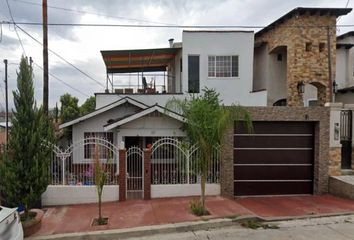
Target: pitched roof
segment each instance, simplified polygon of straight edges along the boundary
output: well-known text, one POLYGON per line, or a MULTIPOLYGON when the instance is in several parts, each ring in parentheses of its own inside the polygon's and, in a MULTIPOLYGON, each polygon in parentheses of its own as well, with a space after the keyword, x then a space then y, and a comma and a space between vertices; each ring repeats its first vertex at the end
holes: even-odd
POLYGON ((78 123, 86 120, 97 115, 105 112, 116 107, 121 105, 125 103, 129 103, 142 109, 144 109, 148 107, 146 104, 140 102, 133 99, 129 97, 124 97, 112 103, 100 108, 95 110, 95 111, 73 120, 59 125, 59 129, 61 129, 78 123))
POLYGON ((354 36, 354 31, 350 31, 348 32, 338 36, 337 39, 339 40, 343 39, 347 37, 354 36))
POLYGON ((122 119, 119 119, 104 126, 104 130, 107 131, 132 121, 140 118, 156 111, 161 113, 172 118, 182 122, 186 122, 183 116, 166 108, 162 107, 158 105, 154 105, 141 111, 126 117, 122 119))
POLYGON ((297 15, 301 15, 306 13, 323 15, 327 14, 338 17, 339 16, 348 14, 353 9, 349 8, 309 8, 299 7, 292 10, 281 17, 264 28, 259 31, 255 34, 255 37, 260 37, 262 34, 267 32, 271 30, 278 25, 293 17, 297 15))

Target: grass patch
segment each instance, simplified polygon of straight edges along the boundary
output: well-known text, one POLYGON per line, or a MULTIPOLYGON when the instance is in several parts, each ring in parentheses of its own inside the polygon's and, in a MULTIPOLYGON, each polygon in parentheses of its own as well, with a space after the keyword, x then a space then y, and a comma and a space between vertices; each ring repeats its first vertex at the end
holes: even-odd
POLYGON ((197 216, 204 216, 209 215, 209 212, 204 208, 203 207, 201 201, 197 199, 193 199, 190 203, 189 206, 192 213, 197 216))
POLYGON ((107 225, 108 223, 108 218, 102 218, 100 221, 98 218, 94 218, 92 222, 92 226, 96 226, 107 225))
POLYGON ((279 227, 277 225, 273 224, 265 224, 259 221, 255 220, 247 220, 249 221, 245 221, 241 222, 241 226, 245 227, 246 228, 254 229, 254 230, 259 228, 268 229, 279 229, 279 227))

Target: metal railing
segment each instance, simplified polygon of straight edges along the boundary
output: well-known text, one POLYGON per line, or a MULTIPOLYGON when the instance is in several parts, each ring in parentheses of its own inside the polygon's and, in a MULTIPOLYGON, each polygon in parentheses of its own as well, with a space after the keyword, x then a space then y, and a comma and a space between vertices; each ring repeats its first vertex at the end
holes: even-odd
MULTIPOLYGON (((201 175, 200 153, 200 149, 195 146, 190 147, 185 144, 184 143, 172 138, 162 138, 154 143, 152 147, 151 164, 151 176, 152 174, 151 184, 157 185, 160 184, 190 184, 199 183, 201 175)), ((220 153, 219 147, 213 147, 212 155, 207 163, 206 162, 208 171, 207 176, 207 183, 219 183, 219 159, 220 153)))
POLYGON ((98 156, 108 156, 108 158, 99 160, 108 175, 106 182, 106 185, 114 185, 118 184, 118 149, 110 142, 102 138, 91 137, 83 139, 69 146, 66 150, 62 151, 57 147, 54 148, 50 165, 51 184, 54 185, 90 186, 95 184, 94 181, 95 173, 94 156, 90 159, 84 159, 84 154, 83 147, 93 145, 97 146, 98 156), (80 156, 80 159, 75 159, 75 152, 78 152, 77 156, 80 156))

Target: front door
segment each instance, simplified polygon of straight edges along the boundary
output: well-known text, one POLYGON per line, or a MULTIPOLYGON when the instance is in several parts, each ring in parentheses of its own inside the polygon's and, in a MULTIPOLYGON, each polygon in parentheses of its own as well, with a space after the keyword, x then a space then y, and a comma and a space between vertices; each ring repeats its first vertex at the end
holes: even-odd
POLYGON ((140 148, 136 147, 132 147, 127 150, 126 167, 127 171, 126 176, 126 185, 127 199, 142 199, 143 197, 143 173, 144 169, 143 164, 143 152, 140 148))

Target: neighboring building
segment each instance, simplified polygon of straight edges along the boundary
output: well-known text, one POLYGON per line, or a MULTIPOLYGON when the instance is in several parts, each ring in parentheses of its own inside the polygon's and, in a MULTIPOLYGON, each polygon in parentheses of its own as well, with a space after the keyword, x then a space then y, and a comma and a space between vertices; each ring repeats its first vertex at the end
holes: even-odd
POLYGON ((349 13, 352 9, 332 8, 296 8, 283 16, 255 34, 254 87, 254 91, 267 89, 267 106, 275 105, 304 106, 314 104, 323 105, 327 102, 332 102, 332 85, 335 78, 336 62, 336 21, 337 17, 349 13), (298 87, 302 87, 302 84, 305 89, 304 93, 298 92, 298 87), (330 46, 330 59, 328 52, 328 43, 330 46), (329 59, 331 64, 329 69, 329 59))
POLYGON ((354 47, 353 49, 354 43, 354 30, 341 35, 337 37, 337 55, 336 82, 338 85, 338 91, 335 97, 335 101, 345 103, 343 104, 350 103, 354 103, 354 47))

